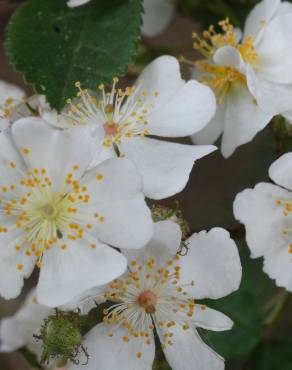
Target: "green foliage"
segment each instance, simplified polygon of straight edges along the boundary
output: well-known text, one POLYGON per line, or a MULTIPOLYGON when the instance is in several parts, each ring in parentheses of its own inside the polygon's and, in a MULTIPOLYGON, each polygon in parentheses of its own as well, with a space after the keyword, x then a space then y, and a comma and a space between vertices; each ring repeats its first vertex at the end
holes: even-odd
POLYGON ((244 21, 247 15, 252 8, 258 1, 256 0, 191 0, 179 0, 179 5, 182 12, 186 14, 191 15, 194 19, 198 21, 206 28, 211 24, 215 24, 219 21, 228 17, 229 17, 233 24, 240 27, 243 27, 244 21))
POLYGON ((156 348, 156 352, 154 361, 153 365, 152 370, 171 370, 171 368, 168 363, 165 357, 162 349, 160 344, 157 339, 156 348))
POLYGON ((277 148, 278 152, 280 155, 287 152, 292 151, 292 126, 285 118, 281 116, 277 116, 272 121, 270 126, 273 133, 277 148))
POLYGON ((227 360, 230 360, 243 355, 247 353, 257 346, 260 340, 261 330, 261 320, 262 322, 260 307, 251 294, 245 291, 241 291, 229 297, 227 297, 210 304, 208 305, 224 313, 234 321, 234 326, 231 332, 218 332, 204 331, 204 337, 207 343, 219 353, 227 360))
POLYGON ((279 341, 273 341, 266 343, 261 344, 254 353, 250 361, 250 370, 291 370, 292 364, 292 352, 291 350, 292 346, 292 342, 291 337, 290 339, 279 341))
POLYGON ((72 9, 67 6, 65 0, 28 0, 14 13, 7 30, 6 48, 11 61, 18 71, 22 72, 27 82, 32 85, 38 93, 45 94, 52 107, 59 110, 64 106, 66 98, 74 96, 76 90, 73 84, 79 80, 84 87, 95 89, 99 83, 110 83, 112 78, 116 75, 121 75, 125 73, 128 65, 132 62, 134 52, 137 46, 142 20, 142 0, 93 0, 86 5, 72 9))

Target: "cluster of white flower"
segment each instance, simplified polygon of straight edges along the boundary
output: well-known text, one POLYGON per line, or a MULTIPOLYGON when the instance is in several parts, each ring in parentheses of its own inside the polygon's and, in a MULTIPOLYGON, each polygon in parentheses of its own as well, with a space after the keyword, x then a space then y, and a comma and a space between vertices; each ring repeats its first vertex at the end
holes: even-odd
POLYGON ((243 32, 233 27, 227 20, 220 23, 224 34, 217 34, 212 26, 204 34, 204 40, 195 35, 194 47, 202 53, 204 59, 196 62, 196 74, 200 74, 203 81, 213 88, 217 98, 218 109, 214 118, 207 127, 192 137, 195 143, 205 144, 215 142, 222 133, 222 154, 226 157, 230 156, 238 146, 248 142, 271 121, 272 117, 277 114, 284 114, 291 110, 292 102, 292 40, 291 36, 292 28, 292 4, 278 0, 265 0, 255 6, 247 18, 243 32))
MULTIPOLYGON (((231 329, 232 321, 224 315, 196 301, 207 298, 218 299, 238 289, 241 279, 241 265, 236 245, 224 229, 218 228, 193 234, 186 242, 188 251, 184 257, 178 253, 182 238, 181 229, 173 219, 154 223, 145 198, 160 200, 178 193, 186 186, 194 162, 217 149, 211 144, 222 134, 222 154, 228 157, 240 145, 250 141, 277 113, 291 117, 292 99, 292 5, 278 0, 264 0, 256 6, 247 19, 244 32, 234 28, 228 20, 221 22, 222 33, 216 33, 213 26, 200 37, 194 33, 194 46, 205 58, 194 63, 194 74, 202 82, 182 80, 178 60, 170 56, 159 57, 147 66, 133 85, 123 89, 118 87, 118 78, 114 78, 111 90, 101 84, 96 92, 88 90, 76 82, 77 93, 60 114, 50 109, 42 95, 27 99, 21 90, 5 83, 0 84, 1 121, 0 146, 1 195, 0 200, 0 295, 8 300, 20 295, 24 282, 37 266, 39 270, 38 287, 29 295, 25 306, 12 318, 2 320, 0 327, 1 351, 12 351, 26 345, 40 357, 40 344, 34 342, 32 335, 40 329, 42 319, 50 315, 54 307, 82 306, 87 313, 93 302, 111 302, 103 312, 103 321, 88 332, 83 341, 91 357, 87 365, 69 364, 69 369, 100 370, 151 370, 154 359, 156 333, 169 365, 175 370, 197 369, 220 370, 224 368, 224 360, 201 341, 196 327, 218 331, 231 329), (195 145, 178 144, 161 138, 192 136, 195 145)), ((234 206, 235 217, 246 225, 248 243, 254 257, 265 256, 264 269, 278 284, 292 291, 292 244, 290 215, 292 211, 292 154, 286 154, 273 164, 270 170, 270 177, 281 186, 260 183, 254 190, 246 190, 237 196, 234 206)), ((173 9, 173 2, 145 1, 146 8, 161 8, 167 15, 154 33, 166 27, 173 9)), ((72 7, 84 4, 90 0, 69 0, 68 5, 72 7)), ((146 10, 144 25, 155 23, 146 10)))

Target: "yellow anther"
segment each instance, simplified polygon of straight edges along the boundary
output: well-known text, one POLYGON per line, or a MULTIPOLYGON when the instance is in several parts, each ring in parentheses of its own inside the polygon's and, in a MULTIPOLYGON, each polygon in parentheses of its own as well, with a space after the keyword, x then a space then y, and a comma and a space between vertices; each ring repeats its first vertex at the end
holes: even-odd
POLYGON ((127 336, 123 336, 123 338, 122 338, 124 342, 129 342, 129 337, 127 336))
POLYGON ((24 155, 28 155, 30 153, 30 149, 28 148, 23 148, 22 152, 23 152, 24 155))
POLYGON ((101 174, 97 174, 96 177, 97 180, 99 181, 103 180, 104 176, 101 174))
POLYGON ((24 266, 23 264, 17 264, 16 267, 19 271, 23 270, 24 266))

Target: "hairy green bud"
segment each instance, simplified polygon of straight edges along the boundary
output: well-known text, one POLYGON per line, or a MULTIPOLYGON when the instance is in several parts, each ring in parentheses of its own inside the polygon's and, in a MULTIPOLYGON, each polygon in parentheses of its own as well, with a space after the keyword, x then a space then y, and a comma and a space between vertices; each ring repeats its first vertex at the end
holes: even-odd
POLYGON ((182 212, 180 209, 178 201, 177 203, 176 201, 173 208, 171 208, 159 205, 154 205, 152 208, 152 217, 154 221, 155 222, 169 220, 171 220, 175 222, 180 226, 182 233, 183 239, 187 238, 189 236, 190 232, 190 228, 187 222, 183 217, 182 212))
POLYGON ((82 345, 81 322, 80 317, 78 313, 67 313, 56 310, 56 314, 49 317, 45 320, 40 333, 40 335, 35 338, 42 340, 43 349, 41 361, 43 363, 48 362, 52 359, 57 359, 70 360, 74 363, 78 363, 77 356, 79 354, 80 350, 84 352, 87 358, 88 358, 86 351, 82 345))

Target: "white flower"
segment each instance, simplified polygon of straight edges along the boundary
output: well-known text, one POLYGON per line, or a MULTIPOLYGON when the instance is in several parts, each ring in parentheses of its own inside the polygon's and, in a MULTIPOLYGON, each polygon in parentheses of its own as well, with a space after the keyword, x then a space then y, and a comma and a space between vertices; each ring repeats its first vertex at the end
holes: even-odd
POLYGON ((67 3, 68 6, 71 7, 77 7, 85 4, 89 2, 91 0, 69 0, 67 3))
POLYGON ((157 36, 163 32, 167 27, 172 19, 175 8, 175 0, 144 0, 144 11, 142 33, 143 35, 149 37, 153 37, 157 36))
POLYGON ((28 295, 23 306, 18 310, 14 316, 2 319, 0 323, 0 339, 1 343, 0 348, 0 352, 12 352, 24 347, 26 347, 37 356, 38 360, 41 360, 42 345, 41 341, 37 341, 33 336, 34 334, 39 335, 43 320, 54 313, 53 309, 39 304, 37 303, 35 290, 32 290, 28 295))
MULTIPOLYGON (((85 126, 89 125, 103 128, 105 133, 104 147, 102 152, 96 157, 99 162, 105 158, 116 157, 117 148, 121 155, 132 160, 144 178, 144 192, 147 197, 155 199, 162 199, 173 195, 184 188, 188 180, 194 161, 208 154, 217 148, 213 146, 201 146, 185 145, 158 140, 154 136, 172 137, 187 136, 202 129, 214 115, 216 107, 215 97, 210 88, 195 81, 186 82, 181 78, 178 61, 174 57, 164 56, 157 59, 147 66, 141 74, 136 85, 123 90, 115 87, 119 79, 115 78, 111 92, 106 94, 104 84, 100 86, 101 94, 96 99, 86 90, 81 89, 80 84, 76 84, 79 89, 77 101, 69 102, 71 106, 65 117, 59 118, 59 126, 85 126)), ((56 123, 56 118, 52 113, 44 112, 43 118, 56 123)))
POLYGON ((1 131, 7 128, 11 122, 12 116, 15 116, 15 111, 18 106, 22 103, 25 97, 25 94, 23 90, 17 86, 11 84, 0 80, 0 129, 1 131))
POLYGON ((292 153, 285 154, 272 164, 269 170, 269 174, 271 178, 277 185, 266 183, 260 183, 253 189, 247 189, 237 195, 234 204, 234 214, 237 219, 245 225, 246 231, 246 239, 253 258, 264 256, 264 264, 263 269, 271 278, 276 280, 276 284, 287 289, 292 292, 292 219, 291 215, 292 211, 292 153))
POLYGON ((2 149, 0 160, 1 186, 0 255, 0 294, 7 299, 16 297, 20 293, 24 279, 31 274, 36 263, 41 269, 37 289, 38 302, 54 307, 66 303, 85 290, 99 284, 103 284, 122 274, 126 267, 125 257, 106 244, 121 248, 138 248, 144 246, 152 236, 153 226, 150 211, 146 205, 142 191, 142 180, 135 167, 128 159, 111 159, 86 172, 103 136, 92 132, 92 128, 66 131, 53 129, 38 118, 24 118, 14 123, 11 130, 5 130, 0 135, 0 145, 2 149))
POLYGON ((288 153, 281 157, 272 164, 269 170, 269 174, 271 178, 277 185, 266 183, 258 183, 254 189, 247 189, 237 195, 234 204, 234 214, 237 219, 245 225, 247 243, 251 251, 251 258, 257 258, 263 256, 264 260, 263 270, 267 273, 270 278, 275 279, 278 286, 283 287, 292 292, 292 189, 292 153, 288 153))
POLYGON ((257 56, 254 62, 246 63, 246 74, 248 87, 260 107, 266 112, 275 115, 286 111, 292 107, 292 41, 290 36, 292 31, 292 4, 278 0, 264 0, 253 10, 247 19, 244 34, 246 38, 250 34, 254 39, 254 46, 257 56), (258 23, 258 29, 255 28, 258 23))
POLYGON ((72 365, 69 369, 100 370, 113 370, 152 369, 155 351, 154 327, 158 335, 167 360, 173 370, 188 370, 193 368, 195 363, 197 369, 224 369, 224 360, 203 343, 198 334, 197 327, 218 331, 227 330, 232 327, 232 321, 222 313, 195 302, 194 299, 210 298, 215 299, 228 295, 239 287, 241 276, 241 264, 236 246, 224 229, 214 228, 208 233, 204 231, 193 235, 187 240, 188 254, 183 258, 177 254, 181 240, 181 231, 177 224, 170 221, 163 221, 155 224, 154 237, 144 249, 136 252, 126 251, 129 262, 129 273, 114 281, 104 288, 104 298, 113 302, 112 306, 104 311, 103 323, 97 325, 85 337, 84 344, 90 355, 90 361, 86 367, 72 365), (113 348, 117 355, 113 355, 113 348))
MULTIPOLYGON (((170 22, 172 18, 174 12, 175 6, 175 0, 144 0, 143 4, 144 8, 143 18, 142 35, 149 37, 154 37, 160 34, 166 29, 170 22)), ((66 4, 70 7, 77 7, 86 4, 91 0, 69 0, 66 4)))
POLYGON ((223 132, 222 143, 222 152, 225 157, 230 156, 237 147, 252 140, 256 134, 266 126, 274 115, 291 110, 292 104, 292 40, 290 36, 292 31, 292 4, 282 3, 278 0, 264 0, 253 9, 246 21, 243 37, 241 42, 238 33, 227 20, 220 23, 223 33, 218 35, 212 26, 204 35, 205 40, 201 40, 195 35, 195 47, 207 58, 196 63, 197 71, 201 76, 203 81, 214 89, 217 95, 218 111, 212 122, 199 133, 193 136, 194 143, 213 143, 223 132))

